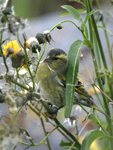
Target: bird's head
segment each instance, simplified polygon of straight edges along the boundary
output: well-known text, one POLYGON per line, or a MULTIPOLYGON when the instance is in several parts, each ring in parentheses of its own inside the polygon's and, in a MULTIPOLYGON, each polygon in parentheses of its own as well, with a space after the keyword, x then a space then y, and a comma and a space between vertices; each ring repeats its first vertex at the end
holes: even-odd
POLYGON ((57 48, 55 49, 50 49, 48 53, 47 54, 46 58, 44 59, 44 63, 47 63, 51 69, 56 70, 60 70, 64 68, 67 68, 68 64, 68 60, 67 55, 63 50, 57 48))

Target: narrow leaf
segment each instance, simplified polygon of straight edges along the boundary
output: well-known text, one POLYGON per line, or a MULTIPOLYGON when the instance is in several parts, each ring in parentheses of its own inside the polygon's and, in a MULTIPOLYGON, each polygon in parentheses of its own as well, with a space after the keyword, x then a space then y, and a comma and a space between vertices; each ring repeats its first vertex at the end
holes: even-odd
POLYGON ((64 17, 65 16, 70 15, 70 12, 65 12, 61 14, 60 17, 64 17))
POLYGON ((79 64, 80 56, 80 52, 82 45, 82 41, 78 40, 74 42, 71 46, 69 50, 68 57, 68 70, 66 76, 66 103, 65 116, 68 117, 70 116, 71 111, 73 103, 74 98, 74 94, 75 88, 74 86, 76 82, 78 72, 79 64))
POLYGON ((93 47, 93 43, 88 40, 80 41, 82 40, 78 40, 74 42, 71 46, 68 53, 68 70, 66 76, 66 102, 65 115, 66 117, 70 117, 71 111, 73 104, 74 96, 76 81, 78 73, 79 66, 80 54, 81 47, 84 45, 88 46, 91 49, 93 47))
POLYGON ((98 11, 99 10, 92 10, 92 11, 88 13, 84 21, 81 26, 81 29, 85 29, 83 28, 85 27, 88 20, 91 15, 98 11))
POLYGON ((99 28, 101 28, 105 30, 112 35, 113 35, 113 33, 109 30, 101 26, 96 26, 99 28))
POLYGON ((89 150, 90 146, 95 139, 102 137, 106 136, 105 135, 102 131, 96 130, 92 130, 87 133, 85 138, 84 139, 82 143, 81 148, 80 150, 89 150))
POLYGON ((86 47, 90 47, 88 48, 91 49, 93 48, 93 43, 92 42, 88 40, 84 40, 83 43, 83 45, 88 46, 86 47))
POLYGON ((71 15, 81 24, 83 22, 82 18, 80 14, 74 7, 67 5, 62 5, 64 6, 60 6, 65 9, 69 12, 70 12, 71 15))

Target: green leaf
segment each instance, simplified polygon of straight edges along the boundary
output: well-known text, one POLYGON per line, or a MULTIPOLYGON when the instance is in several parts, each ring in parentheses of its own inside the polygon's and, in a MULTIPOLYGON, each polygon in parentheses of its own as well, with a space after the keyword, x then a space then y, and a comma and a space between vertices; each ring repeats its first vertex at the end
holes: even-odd
POLYGON ((60 6, 65 9, 69 12, 70 12, 70 13, 81 25, 83 22, 82 18, 80 14, 74 7, 67 5, 62 5, 64 6, 60 6))
POLYGON ((80 150, 89 150, 90 146, 95 139, 102 137, 106 136, 105 135, 103 132, 96 129, 97 130, 92 130, 87 133, 85 138, 84 139, 82 143, 81 148, 80 150))
POLYGON ((92 11, 88 13, 84 21, 81 26, 81 29, 84 29, 88 20, 91 15, 98 11, 99 10, 92 10, 92 11))
POLYGON ((90 47, 88 48, 91 49, 93 48, 93 43, 92 42, 88 40, 84 40, 83 43, 83 45, 88 46, 86 47, 90 47))
POLYGON ((78 9, 76 10, 80 13, 86 13, 86 10, 82 9, 78 9))
POLYGON ((65 149, 70 149, 70 147, 71 147, 71 150, 78 150, 78 148, 75 147, 75 145, 74 146, 72 142, 66 142, 62 140, 60 144, 61 147, 65 148, 65 149), (73 145, 73 146, 72 145, 73 145), (71 146, 72 146, 72 147, 71 146))
POLYGON ((96 26, 99 28, 101 28, 105 30, 112 35, 113 35, 113 33, 109 30, 101 26, 96 26))
POLYGON ((99 125, 101 128, 106 129, 107 127, 107 123, 106 123, 99 118, 98 114, 94 108, 91 108, 90 111, 86 117, 86 118, 90 119, 93 123, 99 125))
POLYGON ((70 12, 65 12, 61 14, 60 17, 64 17, 65 16, 70 15, 70 12))
POLYGON ((69 64, 68 70, 66 76, 66 106, 65 113, 66 117, 69 117, 71 112, 72 107, 74 98, 74 94, 75 88, 73 85, 75 85, 77 77, 79 65, 80 55, 80 51, 83 44, 82 41, 78 40, 74 42, 71 46, 69 50, 68 57, 68 66, 69 64))
MULTIPOLYGON (((64 17, 65 16, 70 15, 70 12, 65 12, 61 14, 60 17, 64 17)), ((87 12, 83 9, 78 9, 76 10, 80 13, 84 13, 87 12)))
POLYGON ((95 124, 99 125, 99 123, 97 117, 98 116, 94 116, 96 115, 92 112, 92 109, 87 116, 88 120, 89 119, 95 124))
POLYGON ((73 103, 74 98, 74 94, 75 88, 73 85, 75 85, 77 77, 79 65, 80 56, 80 52, 82 45, 82 41, 78 40, 74 42, 71 46, 68 53, 68 66, 69 64, 68 70, 66 76, 66 102, 65 115, 66 117, 70 117, 70 115, 73 103))
POLYGON ((99 137, 100 143, 102 140, 102 143, 104 143, 101 149, 104 150, 111 150, 110 143, 109 145, 110 138, 105 137, 101 137, 100 139, 99 137))
POLYGON ((85 45, 89 47, 91 49, 93 47, 93 43, 88 40, 80 41, 82 40, 78 40, 74 42, 71 46, 68 53, 68 70, 66 76, 66 102, 65 115, 66 117, 70 117, 70 115, 73 103, 74 98, 75 86, 78 73, 79 64, 80 56, 80 51, 82 46, 85 45))

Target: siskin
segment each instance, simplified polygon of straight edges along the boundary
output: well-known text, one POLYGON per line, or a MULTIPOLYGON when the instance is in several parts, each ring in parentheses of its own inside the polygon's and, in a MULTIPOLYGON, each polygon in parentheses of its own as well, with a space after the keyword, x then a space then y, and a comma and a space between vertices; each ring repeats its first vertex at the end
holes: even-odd
MULTIPOLYGON (((46 57, 39 65, 36 75, 36 81, 38 85, 38 87, 41 93, 44 97, 46 99, 47 99, 50 104, 54 105, 59 108, 60 108, 66 105, 66 98, 65 94, 66 90, 66 73, 68 69, 68 58, 66 53, 62 50, 57 48, 58 49, 51 49, 48 53, 46 57)), ((77 84, 76 82, 75 89, 74 104, 83 105, 88 107, 92 107, 97 110, 103 113, 95 104, 93 101, 93 99, 88 93, 85 89, 82 83, 77 79, 77 84)))

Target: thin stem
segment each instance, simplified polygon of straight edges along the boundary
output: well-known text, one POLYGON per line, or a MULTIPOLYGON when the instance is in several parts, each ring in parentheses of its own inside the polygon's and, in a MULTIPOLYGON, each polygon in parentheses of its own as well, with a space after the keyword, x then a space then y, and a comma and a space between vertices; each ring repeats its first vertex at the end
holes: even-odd
POLYGON ((65 128, 62 124, 61 125, 57 118, 54 118, 55 123, 60 127, 58 128, 61 128, 70 138, 74 141, 77 148, 80 149, 81 146, 77 139, 65 128))
MULTIPOLYGON (((107 45, 110 58, 111 58, 111 56, 110 53, 111 55, 110 50, 110 44, 107 32, 105 29, 104 32, 106 40, 107 45)), ((113 89, 113 88, 111 84, 109 83, 108 83, 111 96, 113 99, 113 91, 112 93, 113 89)), ((100 9, 99 2, 100 1, 96 0, 96 4, 98 9, 100 9)), ((102 20, 102 24, 104 28, 106 28, 106 24, 105 24, 104 20, 102 20)), ((109 76, 107 77, 108 81, 110 80, 109 76)), ((111 61, 112 63, 112 60, 111 61)), ((106 69, 107 69, 107 68, 106 67, 106 69)))
POLYGON ((108 100, 113 103, 113 100, 106 94, 95 84, 94 85, 95 87, 99 89, 102 94, 106 97, 107 97, 108 100))
POLYGON ((79 104, 79 105, 88 115, 88 112, 83 106, 79 104))
MULTIPOLYGON (((72 142, 68 137, 67 135, 63 133, 60 129, 57 129, 68 141, 72 142)), ((29 107, 34 113, 35 113, 39 116, 40 116, 40 112, 39 114, 30 104, 29 107)), ((50 124, 51 123, 55 128, 55 123, 54 125, 51 121, 50 123, 50 120, 48 120, 50 124)), ((44 114, 43 116, 46 118, 46 116, 44 114)), ((38 108, 37 109, 39 112, 38 108)))
POLYGON ((38 143, 34 144, 24 143, 26 142, 19 142, 22 144, 26 145, 30 147, 31 146, 38 146, 42 144, 43 144, 43 143, 48 137, 52 132, 58 128, 58 126, 57 126, 47 134, 46 137, 44 137, 42 141, 38 143))
MULTIPOLYGON (((24 128, 20 127, 21 130, 25 131, 27 136, 30 137, 30 135, 29 134, 24 128)), ((31 140, 33 139, 29 138, 29 140, 33 146, 35 143, 31 140)))
MULTIPOLYGON (((44 122, 42 118, 40 118, 40 119, 43 129, 45 135, 45 137, 47 133, 45 127, 44 122)), ((48 138, 46 139, 47 141, 47 145, 49 150, 51 150, 51 148, 50 143, 48 138)))
MULTIPOLYGON (((65 135, 63 131, 62 133, 62 130, 58 128, 57 130, 69 141, 72 142, 72 140, 70 140, 70 139, 66 134, 65 135)), ((49 119, 49 123, 51 123, 54 127, 56 125, 51 122, 50 121, 49 119)))
POLYGON ((53 30, 59 25, 66 22, 70 22, 75 25, 78 30, 80 30, 80 31, 82 34, 85 40, 86 39, 87 39, 84 33, 84 30, 80 29, 80 27, 76 25, 73 21, 69 20, 65 20, 63 21, 62 21, 57 24, 52 28, 51 27, 50 32, 53 30))
MULTIPOLYGON (((54 118, 55 123, 69 136, 76 144, 76 146, 80 149, 81 144, 80 146, 80 144, 74 136, 62 125, 60 123, 57 118, 54 118)), ((47 105, 48 104, 45 104, 42 100, 41 102, 42 104, 49 114, 49 111, 51 114, 51 111, 47 105)))
MULTIPOLYGON (((66 135, 61 131, 58 129, 61 134, 65 136, 68 140, 72 142, 67 136, 67 135, 75 142, 77 147, 80 148, 80 144, 74 136, 62 125, 60 123, 57 119, 58 118, 54 118, 55 123, 66 133, 66 135)), ((48 111, 51 111, 48 109, 50 108, 45 106, 47 106, 42 100, 41 102, 43 106, 44 104, 44 108, 48 111)), ((39 117, 40 115, 33 107, 29 105, 29 108, 33 110, 39 117)), ((52 125, 53 125, 53 124, 52 123, 52 125)))
POLYGON ((24 50, 25 54, 25 62, 27 66, 28 71, 30 75, 33 85, 33 89, 35 89, 35 85, 33 77, 31 71, 29 67, 27 54, 26 47, 23 46, 19 38, 19 35, 17 33, 17 37, 20 44, 24 50))
POLYGON ((15 81, 17 80, 11 80, 9 81, 15 84, 28 91, 30 91, 30 89, 21 84, 17 82, 15 81))
MULTIPOLYGON (((92 48, 91 51, 92 58, 94 61, 93 62, 94 66, 97 79, 101 90, 104 91, 104 86, 103 88, 102 84, 98 70, 98 66, 96 61, 95 60, 95 55, 94 48, 92 48)), ((92 43, 93 41, 93 36, 92 32, 93 34, 92 25, 93 25, 92 18, 89 18, 88 22, 89 22, 90 35, 90 39, 92 43)), ((107 101, 105 96, 103 95, 102 95, 104 103, 104 106, 108 108, 107 109, 106 112, 107 110, 107 115, 110 116, 110 113, 107 101)), ((89 2, 90 4, 89 0, 86 0, 87 9, 87 13, 89 13, 91 11, 89 7, 89 2)))
MULTIPOLYGON (((41 116, 40 119, 43 129, 45 135, 45 137, 47 133, 46 130, 43 119, 41 116)), ((47 141, 47 145, 49 150, 51 150, 51 148, 50 143, 48 138, 46 139, 47 141)), ((41 110, 42 110, 41 106, 39 109, 36 105, 35 107, 39 112, 40 113, 42 114, 41 110)))
MULTIPOLYGON (((106 60, 102 46, 99 35, 96 24, 95 20, 93 15, 91 15, 93 28, 97 39, 99 48, 101 55, 103 63, 103 64, 106 70, 107 69, 108 71, 108 68, 106 60)), ((91 10, 90 9, 90 11, 91 11, 91 10)))
MULTIPOLYGON (((90 34, 90 39, 92 43, 93 41, 93 33, 94 31, 98 42, 98 47, 99 45, 100 52, 104 66, 107 70, 108 70, 108 69, 105 57, 104 55, 102 46, 100 40, 96 24, 95 20, 93 15, 92 14, 88 21, 89 22, 90 34), (93 26, 93 31, 92 29, 93 26)), ((101 82, 97 68, 97 63, 98 62, 94 61, 93 60, 95 69, 96 76, 98 80, 99 85, 101 90, 104 91, 104 89, 102 85, 102 82, 101 82)), ((108 125, 109 133, 111 137, 113 135, 112 124, 111 119, 106 116, 106 118, 108 125)), ((102 94, 104 105, 105 106, 107 115, 110 116, 110 112, 108 103, 106 97, 102 94)), ((90 0, 86 0, 86 4, 87 12, 88 13, 92 10, 91 5, 91 4, 90 0)), ((93 59, 95 58, 94 49, 91 50, 92 57, 93 59)), ((111 139, 110 141, 111 147, 113 147, 113 143, 111 139)))
POLYGON ((95 33, 94 34, 94 40, 96 53, 98 64, 100 70, 101 67, 101 63, 100 56, 99 52, 97 39, 95 33))
MULTIPOLYGON (((1 43, 3 42, 0 42, 0 51, 3 57, 3 60, 6 70, 7 73, 9 71, 8 64, 7 66, 5 55, 4 57, 3 53, 1 46, 1 43)), ((0 41, 2 41, 2 36, 3 32, 1 31, 0 41)))
POLYGON ((25 62, 27 66, 27 68, 29 72, 33 85, 33 89, 35 89, 35 85, 33 77, 31 71, 29 67, 27 54, 26 47, 24 47, 25 57, 25 62))
POLYGON ((98 100, 104 111, 105 111, 105 108, 97 92, 95 88, 96 87, 92 85, 96 95, 98 100))
MULTIPOLYGON (((108 37, 107 32, 108 31, 104 30, 106 40, 109 53, 110 56, 110 45, 108 37)), ((100 9, 99 2, 100 1, 96 0, 96 4, 98 9, 100 9)), ((106 27, 106 26, 104 22, 104 20, 102 20, 102 24, 105 29, 106 27)))
MULTIPOLYGON (((16 82, 17 82, 18 77, 19 73, 18 75, 18 69, 16 69, 16 82)), ((15 85, 15 91, 16 89, 16 84, 15 85)))
POLYGON ((8 65, 7 65, 5 56, 3 54, 3 61, 6 68, 6 72, 10 71, 9 70, 8 65))
POLYGON ((43 55, 44 55, 47 43, 47 41, 45 41, 45 43, 43 51, 40 57, 37 62, 35 73, 36 74, 38 67, 39 64, 41 59, 42 59, 43 55))
MULTIPOLYGON (((96 22, 94 18, 94 15, 91 15, 91 19, 93 28, 97 39, 100 52, 102 59, 103 64, 105 69, 108 70, 107 62, 105 57, 103 49, 99 35, 97 28, 96 22)), ((112 96, 113 94, 112 95, 113 91, 112 93, 112 87, 108 81, 109 89, 112 96)), ((89 0, 88 0, 89 2, 89 11, 91 11, 92 10, 91 5, 89 0)), ((110 79, 108 75, 107 77, 107 81, 111 80, 110 79)))

